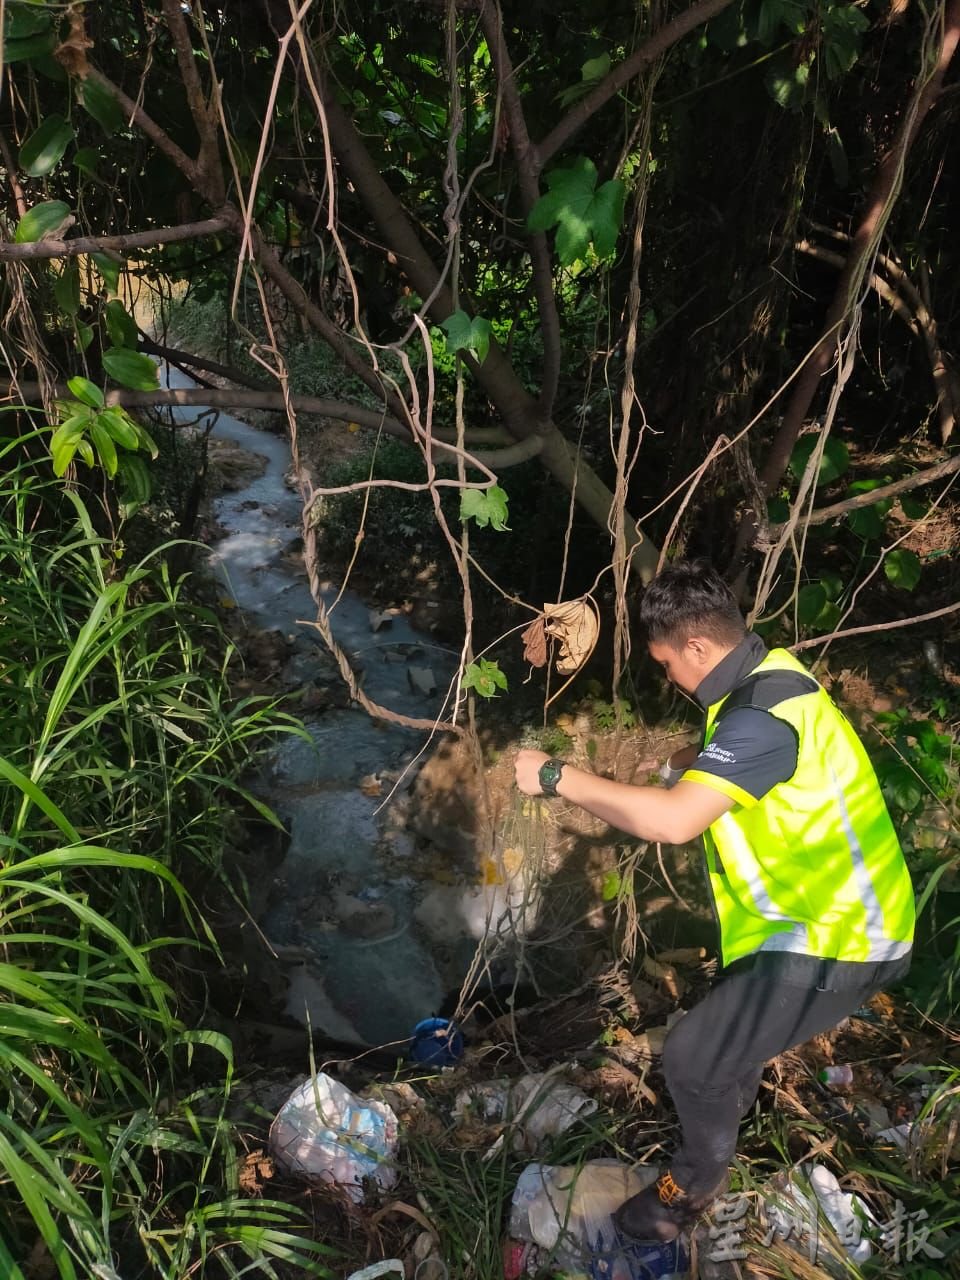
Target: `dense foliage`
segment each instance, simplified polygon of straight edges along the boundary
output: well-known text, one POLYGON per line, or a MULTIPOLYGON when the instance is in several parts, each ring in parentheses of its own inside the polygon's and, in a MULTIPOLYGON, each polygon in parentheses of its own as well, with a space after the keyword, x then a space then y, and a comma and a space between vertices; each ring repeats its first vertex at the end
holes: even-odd
MULTIPOLYGON (((495 539, 511 539, 489 561, 536 604, 603 580, 603 605, 623 632, 630 569, 646 579, 664 551, 706 551, 736 577, 770 635, 807 642, 842 627, 955 605, 958 543, 954 504, 960 293, 957 46, 960 1, 700 0, 690 4, 516 0, 317 0, 293 9, 279 0, 84 4, 5 0, 0 135, 4 414, 0 522, 4 617, 0 648, 3 971, 0 996, 0 1198, 0 1267, 15 1277, 25 1258, 62 1276, 199 1275, 211 1256, 226 1275, 279 1258, 317 1268, 321 1248, 297 1243, 286 1208, 240 1203, 226 1102, 232 1074, 226 1042, 186 1028, 165 975, 167 944, 199 925, 186 888, 221 868, 224 806, 259 734, 291 726, 262 704, 230 702, 214 620, 186 602, 164 552, 127 566, 137 520, 171 469, 137 410, 172 399, 158 387, 156 355, 217 375, 226 402, 318 415, 403 441, 407 456, 314 476, 318 489, 401 477, 418 492, 323 500, 312 526, 348 548, 361 518, 389 547, 439 520, 470 531, 477 561, 495 539), (185 294, 225 319, 214 361, 165 346, 169 302, 185 294), (225 1070, 178 1089, 199 1040, 225 1057, 225 1070), (575 506, 595 530, 578 544, 575 506), (322 362, 302 336, 327 344, 322 362)), ((924 836, 930 801, 955 805, 957 695, 940 679, 916 715, 891 711, 879 765, 922 877, 935 957, 917 997, 936 1010, 955 1008, 958 965, 953 899, 955 811, 943 840, 924 836)), ((468 546, 452 536, 451 583, 470 582, 468 546)), ((942 632, 921 634, 943 667, 942 632)), ((474 667, 498 691, 501 670, 474 667)))

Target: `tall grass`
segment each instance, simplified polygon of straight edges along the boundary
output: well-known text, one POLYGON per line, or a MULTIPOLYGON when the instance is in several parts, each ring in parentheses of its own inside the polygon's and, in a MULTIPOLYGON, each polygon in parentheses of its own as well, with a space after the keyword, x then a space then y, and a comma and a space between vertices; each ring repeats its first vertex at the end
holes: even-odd
POLYGON ((224 1036, 184 1025, 167 979, 166 948, 205 933, 184 885, 226 880, 226 819, 233 805, 249 804, 271 817, 237 780, 268 734, 297 731, 297 723, 264 698, 231 702, 225 670, 230 653, 211 614, 187 602, 165 570, 162 552, 124 568, 115 545, 100 537, 80 495, 50 483, 24 456, 24 438, 0 442, 0 996, 0 1205, 0 1275, 13 1280, 39 1275, 80 1278, 277 1275, 276 1265, 325 1276, 325 1247, 305 1237, 291 1206, 241 1198, 233 1128, 225 1116, 233 1079, 231 1044, 224 1036))

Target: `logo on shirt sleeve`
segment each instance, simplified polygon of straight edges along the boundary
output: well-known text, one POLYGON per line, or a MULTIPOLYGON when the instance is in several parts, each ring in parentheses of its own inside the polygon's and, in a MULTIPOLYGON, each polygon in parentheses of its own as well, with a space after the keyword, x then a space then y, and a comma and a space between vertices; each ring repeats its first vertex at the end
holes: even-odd
POLYGON ((738 762, 735 753, 711 742, 704 747, 701 753, 701 758, 708 762, 723 765, 734 765, 738 762))

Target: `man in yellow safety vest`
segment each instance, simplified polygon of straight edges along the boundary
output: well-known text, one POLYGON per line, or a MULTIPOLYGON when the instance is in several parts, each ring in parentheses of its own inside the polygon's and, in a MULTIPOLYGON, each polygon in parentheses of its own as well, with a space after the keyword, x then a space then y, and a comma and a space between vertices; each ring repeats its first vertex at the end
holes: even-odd
POLYGON ((516 783, 525 794, 559 796, 638 838, 678 845, 703 835, 708 877, 719 928, 721 975, 708 995, 673 1027, 663 1049, 663 1071, 681 1123, 682 1143, 668 1170, 649 1188, 622 1205, 615 1218, 622 1231, 639 1239, 671 1240, 692 1223, 725 1186, 740 1121, 753 1105, 766 1061, 834 1025, 908 970, 914 931, 914 897, 908 870, 870 761, 857 735, 823 688, 787 650, 767 648, 747 627, 734 598, 718 574, 701 561, 666 568, 647 588, 640 608, 650 653, 673 683, 696 698, 707 714, 702 742, 676 753, 660 772, 667 787, 633 786, 604 778, 533 750, 521 750, 516 761, 516 783))

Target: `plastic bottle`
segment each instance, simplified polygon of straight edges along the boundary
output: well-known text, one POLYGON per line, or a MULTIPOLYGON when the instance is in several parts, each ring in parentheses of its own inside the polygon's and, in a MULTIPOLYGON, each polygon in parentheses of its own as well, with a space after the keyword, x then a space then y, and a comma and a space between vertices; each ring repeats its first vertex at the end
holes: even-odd
POLYGON ((832 1088, 842 1088, 853 1084, 853 1070, 849 1064, 824 1067, 818 1074, 818 1079, 823 1083, 832 1088))

